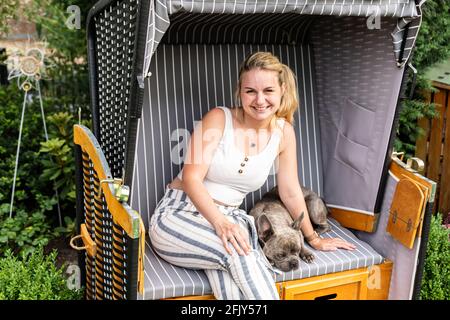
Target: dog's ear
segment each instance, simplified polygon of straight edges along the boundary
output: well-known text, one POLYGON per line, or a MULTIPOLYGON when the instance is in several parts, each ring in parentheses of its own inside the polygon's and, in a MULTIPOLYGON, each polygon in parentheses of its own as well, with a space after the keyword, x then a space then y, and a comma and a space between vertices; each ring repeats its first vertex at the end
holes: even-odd
POLYGON ((302 212, 299 217, 295 220, 294 221, 292 224, 292 228, 296 230, 300 231, 301 223, 304 217, 304 212, 302 212))
POLYGON ((256 224, 258 232, 258 238, 264 243, 268 241, 273 234, 273 229, 270 221, 266 215, 265 214, 261 214, 256 220, 256 224))

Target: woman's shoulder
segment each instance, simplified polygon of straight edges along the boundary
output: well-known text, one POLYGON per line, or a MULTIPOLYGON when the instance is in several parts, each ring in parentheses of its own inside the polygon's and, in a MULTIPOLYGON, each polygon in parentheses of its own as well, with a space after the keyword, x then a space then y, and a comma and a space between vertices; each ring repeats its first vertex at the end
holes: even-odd
POLYGON ((294 145, 296 140, 295 131, 293 126, 291 123, 284 119, 284 123, 281 132, 282 132, 281 137, 281 139, 280 152, 293 143, 294 145))
POLYGON ((223 129, 225 125, 225 116, 226 118, 224 107, 214 107, 204 114, 201 121, 203 127, 212 128, 223 129))

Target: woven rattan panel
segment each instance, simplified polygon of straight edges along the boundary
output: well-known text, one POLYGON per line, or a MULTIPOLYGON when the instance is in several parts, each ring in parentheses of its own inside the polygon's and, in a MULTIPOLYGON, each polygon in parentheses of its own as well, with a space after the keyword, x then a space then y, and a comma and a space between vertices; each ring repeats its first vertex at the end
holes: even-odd
POLYGON ((128 0, 126 1, 119 1, 103 10, 95 17, 96 43, 96 57, 98 88, 98 108, 93 112, 98 112, 99 126, 99 136, 97 136, 112 173, 113 177, 122 177, 125 160, 125 153, 130 94, 132 72, 137 10, 138 0, 128 0))
POLYGON ((84 221, 91 238, 95 242, 97 249, 94 258, 85 252, 86 280, 86 299, 125 299, 128 297, 127 290, 127 251, 129 239, 120 226, 114 223, 110 212, 107 207, 105 199, 103 195, 99 198, 98 194, 99 188, 99 180, 92 162, 87 153, 83 152, 82 156, 83 162, 84 207, 84 221))

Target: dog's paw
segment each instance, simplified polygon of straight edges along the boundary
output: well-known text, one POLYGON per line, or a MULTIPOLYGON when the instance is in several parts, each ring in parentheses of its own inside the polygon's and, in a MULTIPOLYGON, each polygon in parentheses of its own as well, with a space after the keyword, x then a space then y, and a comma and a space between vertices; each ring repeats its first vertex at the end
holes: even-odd
POLYGON ((309 251, 305 250, 303 250, 300 254, 300 258, 307 263, 312 263, 314 261, 315 257, 313 253, 309 251))

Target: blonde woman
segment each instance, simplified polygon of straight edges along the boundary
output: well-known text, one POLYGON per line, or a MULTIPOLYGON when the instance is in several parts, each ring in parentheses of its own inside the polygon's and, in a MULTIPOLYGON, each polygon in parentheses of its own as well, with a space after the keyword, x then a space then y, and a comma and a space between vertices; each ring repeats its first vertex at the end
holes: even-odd
MULTIPOLYGON (((233 108, 217 107, 205 114, 200 124, 194 130, 182 171, 167 187, 165 195, 156 208, 150 224, 150 237, 154 248, 161 257, 171 263, 182 267, 205 270, 216 299, 279 299, 270 267, 259 246, 253 218, 239 207, 247 194, 259 189, 265 182, 273 164, 277 161, 277 183, 280 197, 294 219, 307 210, 297 176, 296 139, 293 127, 293 115, 298 107, 297 91, 293 72, 269 52, 257 52, 247 57, 240 67, 236 96, 240 106, 233 108)), ((318 250, 354 249, 353 245, 340 239, 324 239, 312 236, 315 232, 306 213, 301 229, 308 238, 311 246, 318 250)))

